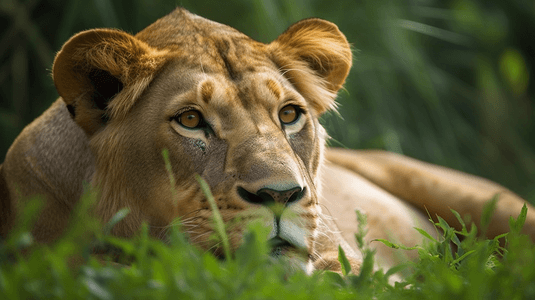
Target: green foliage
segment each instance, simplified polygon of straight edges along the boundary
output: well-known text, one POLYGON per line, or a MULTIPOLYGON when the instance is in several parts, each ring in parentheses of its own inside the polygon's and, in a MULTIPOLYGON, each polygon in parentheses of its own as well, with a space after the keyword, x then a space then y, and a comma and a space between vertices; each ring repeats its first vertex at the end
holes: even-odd
MULTIPOLYGON (((417 230, 430 242, 425 246, 420 246, 409 248, 383 241, 389 247, 407 249, 417 249, 419 254, 419 260, 411 266, 412 274, 406 279, 406 283, 410 284, 410 288, 406 290, 406 296, 412 299, 418 298, 433 299, 533 299, 535 295, 535 272, 532 267, 535 263, 535 246, 528 236, 519 234, 527 215, 527 208, 525 204, 517 219, 511 218, 510 223, 511 232, 497 236, 491 240, 484 240, 477 237, 477 228, 473 224, 469 232, 466 225, 457 212, 453 211, 462 226, 462 231, 453 230, 440 216, 434 225, 444 233, 438 241, 421 230, 417 230), (502 247, 504 239, 506 246, 502 247)), ((482 226, 486 226, 496 202, 496 197, 488 203, 482 226)))
POLYGON ((225 225, 217 207, 217 205, 208 185, 200 176, 196 174, 195 177, 199 183, 203 192, 206 196, 211 208, 215 225, 216 231, 220 240, 223 244, 224 254, 225 254, 225 258, 230 259, 232 258, 230 251, 229 241, 225 229, 225 225))
MULTIPOLYGON (((440 218, 434 225, 444 233, 438 240, 419 230, 428 241, 425 245, 416 247, 420 259, 393 268, 385 273, 373 269, 374 253, 363 241, 358 244, 364 258, 360 274, 353 274, 343 252, 339 252, 340 261, 344 267, 343 274, 318 271, 309 276, 298 270, 289 270, 284 260, 269 256, 268 232, 261 224, 255 223, 249 226, 242 245, 230 260, 219 260, 210 253, 202 251, 189 244, 178 224, 170 228, 166 241, 156 240, 149 235, 149 226, 143 225, 138 235, 128 240, 108 235, 110 228, 126 215, 127 211, 121 211, 103 228, 88 215, 88 209, 95 199, 95 193, 86 193, 76 210, 72 222, 63 238, 52 245, 35 244, 28 229, 39 210, 39 199, 30 202, 23 211, 12 234, 0 243, 0 299, 36 299, 51 298, 76 299, 331 299, 534 299, 535 292, 535 245, 527 236, 520 234, 528 209, 523 208, 518 218, 510 220, 511 232, 490 240, 478 239, 476 226, 468 227, 460 217, 462 230, 456 231, 440 218), (393 284, 389 280, 392 275, 403 270, 408 274, 401 282, 393 284), (108 249, 106 254, 94 255, 95 249, 108 249)), ((365 217, 359 213, 360 229, 356 235, 358 241, 364 237, 365 217)), ((401 249, 414 249, 384 241, 388 246, 401 249)))
POLYGON ((338 248, 339 254, 338 259, 341 264, 342 275, 347 276, 350 271, 351 273, 351 266, 346 256, 344 251, 341 246, 338 246, 338 248))

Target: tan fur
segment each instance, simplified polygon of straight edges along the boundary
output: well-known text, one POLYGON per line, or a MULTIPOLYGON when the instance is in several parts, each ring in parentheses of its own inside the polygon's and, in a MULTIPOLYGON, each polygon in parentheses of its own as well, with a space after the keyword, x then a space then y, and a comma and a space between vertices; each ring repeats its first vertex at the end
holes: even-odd
POLYGON ((334 24, 320 19, 313 18, 304 20, 291 26, 273 42, 269 45, 274 54, 273 59, 290 80, 307 100, 308 99, 319 114, 335 107, 334 99, 338 90, 342 87, 352 65, 351 52, 345 37, 334 24))
MULTIPOLYGON (((327 150, 328 163, 323 160, 326 133, 317 120, 322 113, 335 108, 334 98, 344 82, 352 63, 351 49, 345 37, 333 23, 318 19, 307 19, 293 25, 269 45, 256 42, 234 29, 177 9, 134 36, 118 30, 96 29, 77 34, 66 43, 56 57, 53 68, 53 78, 60 97, 43 115, 27 126, 12 145, 0 170, 1 235, 7 234, 20 207, 32 195, 44 197, 45 205, 32 233, 39 242, 51 242, 58 238, 67 225, 73 208, 84 191, 84 182, 97 189, 99 194, 93 213, 105 223, 121 208, 128 207, 131 213, 112 230, 115 235, 129 237, 136 233, 142 222, 148 222, 152 235, 163 239, 176 218, 180 218, 191 242, 222 256, 221 246, 208 238, 214 233, 211 223, 211 210, 193 175, 200 174, 209 184, 225 222, 230 225, 229 234, 232 250, 240 245, 245 224, 258 219, 271 229, 270 238, 278 237, 292 245, 285 253, 297 267, 341 270, 337 260, 338 244, 345 248, 356 273, 363 261, 352 236, 357 226, 355 209, 368 213, 369 239, 378 238, 394 239, 409 245, 420 243, 419 235, 410 228, 417 226, 433 231, 422 212, 406 202, 430 208, 432 212, 446 215, 448 205, 465 213, 480 214, 482 202, 495 188, 479 193, 480 179, 464 182, 466 174, 442 172, 406 158, 386 159, 387 154, 378 154, 377 158, 356 151, 327 150), (192 130, 180 125, 179 115, 189 110, 197 110, 204 118, 204 127, 192 130), (287 105, 298 106, 303 113, 295 123, 283 125, 278 112, 287 105), (172 187, 162 156, 162 149, 168 149, 174 183, 172 187)), ((490 234, 500 233, 508 219, 523 202, 519 197, 505 199, 514 209, 501 205, 490 234)), ((397 262, 391 249, 377 246, 380 266, 388 267, 397 262)))
POLYGON ((507 219, 511 216, 516 217, 525 203, 529 211, 523 232, 535 239, 535 218, 534 207, 506 188, 488 180, 461 172, 423 162, 396 154, 382 151, 355 151, 340 149, 331 149, 326 156, 328 160, 357 173, 392 194, 405 200, 421 210, 428 210, 441 216, 451 225, 460 230, 460 225, 450 209, 454 209, 464 216, 470 215, 473 222, 480 224, 483 208, 495 195, 499 196, 497 207, 486 234, 490 238, 509 231, 507 219))

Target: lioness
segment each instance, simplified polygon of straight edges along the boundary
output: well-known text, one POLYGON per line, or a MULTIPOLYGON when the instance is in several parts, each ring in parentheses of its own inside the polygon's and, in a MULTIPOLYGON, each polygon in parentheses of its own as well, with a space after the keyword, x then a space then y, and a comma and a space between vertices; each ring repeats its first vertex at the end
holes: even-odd
MULTIPOLYGON (((51 242, 58 238, 67 224, 72 210, 83 192, 83 183, 88 182, 100 191, 94 212, 104 223, 123 207, 130 208, 130 214, 113 229, 113 234, 125 237, 133 235, 144 221, 149 224, 152 236, 163 237, 166 228, 179 216, 192 243, 222 256, 221 248, 208 237, 213 231, 210 207, 193 174, 199 174, 209 184, 225 222, 230 223, 238 218, 242 225, 254 219, 260 219, 272 230, 269 236, 278 254, 284 255, 301 268, 339 270, 337 246, 344 246, 356 273, 361 261, 353 237, 358 226, 354 210, 359 209, 368 215, 369 239, 388 238, 410 245, 419 242, 419 234, 411 228, 417 226, 433 231, 421 210, 425 208, 456 225, 450 207, 478 221, 484 202, 497 193, 501 195, 496 214, 487 234, 494 235, 507 231, 507 217, 519 214, 524 201, 503 187, 483 179, 381 151, 324 150, 326 133, 317 120, 320 115, 335 108, 335 97, 344 82, 352 64, 352 53, 345 36, 330 22, 315 18, 303 20, 291 26, 269 45, 257 42, 234 29, 208 20, 178 8, 134 36, 115 29, 97 29, 81 32, 66 42, 54 60, 53 77, 60 98, 41 116, 25 128, 10 148, 0 169, 1 233, 7 235, 22 201, 33 195, 42 195, 47 202, 33 230, 36 241, 51 242), (175 185, 171 186, 162 155, 162 149, 168 149, 175 185)), ((387 247, 377 246, 379 262, 386 267, 394 263, 394 256, 387 247)), ((245 226, 232 226, 229 233, 232 250, 239 246, 245 226)), ((525 231, 535 238, 535 216, 530 210, 525 231)))

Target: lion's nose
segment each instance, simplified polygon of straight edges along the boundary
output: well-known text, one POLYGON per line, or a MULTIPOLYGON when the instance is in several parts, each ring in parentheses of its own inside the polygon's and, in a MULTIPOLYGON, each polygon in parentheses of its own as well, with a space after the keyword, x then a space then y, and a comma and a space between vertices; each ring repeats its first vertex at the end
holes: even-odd
POLYGON ((241 187, 238 187, 238 193, 242 199, 250 203, 259 204, 268 206, 275 203, 279 203, 286 206, 292 203, 300 200, 305 195, 306 189, 298 186, 285 190, 277 190, 269 188, 263 188, 259 190, 255 193, 252 193, 241 187))

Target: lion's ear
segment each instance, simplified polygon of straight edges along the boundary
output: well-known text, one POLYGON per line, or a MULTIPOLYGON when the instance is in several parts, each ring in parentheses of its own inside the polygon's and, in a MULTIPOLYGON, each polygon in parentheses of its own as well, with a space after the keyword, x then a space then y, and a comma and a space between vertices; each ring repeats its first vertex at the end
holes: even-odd
POLYGON ((335 24, 321 19, 312 18, 303 20, 294 24, 269 45, 273 54, 273 59, 278 65, 286 76, 320 114, 335 107, 335 101, 336 94, 343 84, 348 74, 352 64, 352 52, 347 40, 335 24))
POLYGON ((53 77, 56 89, 67 105, 76 122, 85 130, 88 135, 92 135, 110 119, 119 118, 125 115, 148 85, 158 70, 165 63, 165 55, 129 34, 118 30, 102 29, 95 29, 82 32, 72 37, 62 48, 55 58, 53 69, 53 77))

